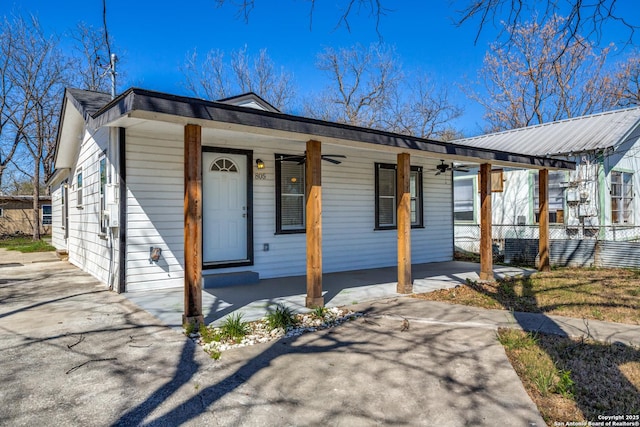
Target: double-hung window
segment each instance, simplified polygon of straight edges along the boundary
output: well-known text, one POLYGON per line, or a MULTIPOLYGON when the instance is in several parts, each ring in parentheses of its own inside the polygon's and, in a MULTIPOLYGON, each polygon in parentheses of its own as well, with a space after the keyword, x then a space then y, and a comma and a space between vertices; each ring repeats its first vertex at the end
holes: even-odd
MULTIPOLYGON (((375 228, 380 230, 385 229, 393 229, 397 227, 396 209, 397 199, 397 195, 396 174, 397 166, 393 164, 375 163, 375 228)), ((423 227, 423 202, 422 167, 412 166, 410 177, 410 191, 411 197, 410 206, 411 212, 410 214, 412 227, 423 227)))
POLYGON ((462 222, 474 222, 474 181, 473 176, 469 178, 459 179, 454 180, 454 220, 462 222))
POLYGON ((276 154, 276 233, 280 234, 291 233, 305 233, 305 165, 303 156, 297 156, 280 154, 276 154))
POLYGON ((76 205, 78 208, 82 208, 83 204, 83 178, 82 169, 78 169, 76 177, 76 205))
MULTIPOLYGON (((565 190, 563 182, 567 180, 565 172, 561 171, 550 171, 548 179, 548 201, 549 223, 556 223, 560 224, 564 223, 564 212, 565 190)), ((540 214, 539 199, 539 175, 537 172, 534 176, 534 194, 533 192, 535 222, 539 223, 540 214)))
POLYGON ((52 206, 50 205, 42 205, 42 220, 41 224, 44 225, 52 225, 52 206))
POLYGON ((633 174, 628 172, 612 171, 611 174, 611 216, 613 224, 633 224, 633 199, 634 195, 633 186, 633 174))
POLYGON ((107 169, 106 152, 99 158, 99 185, 100 207, 100 211, 99 215, 100 221, 100 233, 104 235, 107 233, 108 225, 108 221, 105 212, 107 208, 106 205, 106 197, 107 175, 107 169))

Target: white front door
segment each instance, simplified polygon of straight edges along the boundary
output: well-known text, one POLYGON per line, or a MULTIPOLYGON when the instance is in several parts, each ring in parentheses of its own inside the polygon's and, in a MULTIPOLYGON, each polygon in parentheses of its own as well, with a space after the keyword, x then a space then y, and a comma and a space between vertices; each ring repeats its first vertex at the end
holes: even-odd
POLYGON ((238 154, 203 152, 203 217, 202 221, 203 233, 203 263, 219 263, 243 261, 248 259, 247 248, 247 220, 248 216, 247 195, 247 155, 238 154))

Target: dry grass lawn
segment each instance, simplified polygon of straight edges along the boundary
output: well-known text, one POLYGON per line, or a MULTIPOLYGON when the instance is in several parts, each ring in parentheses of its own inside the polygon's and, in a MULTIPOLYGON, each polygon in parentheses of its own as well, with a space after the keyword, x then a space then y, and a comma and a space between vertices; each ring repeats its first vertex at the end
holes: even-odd
POLYGON ((499 337, 512 364, 522 381, 528 393, 537 406, 546 422, 551 426, 571 422, 598 421, 598 415, 640 415, 640 349, 618 344, 605 344, 587 340, 579 340, 550 335, 525 333, 519 330, 505 329, 499 331, 499 337))
POLYGON ((519 277, 487 283, 470 282, 452 289, 441 290, 414 296, 418 298, 495 309, 501 309, 528 312, 534 312, 622 323, 640 324, 640 270, 622 269, 585 269, 565 268, 543 273, 536 273, 529 277, 519 277))
MULTIPOLYGON (((499 331, 498 337, 523 384, 549 426, 564 425, 570 422, 598 421, 598 415, 631 415, 633 421, 640 421, 640 349, 620 344, 601 343, 583 339, 573 339, 550 335, 525 333, 519 330, 505 329, 499 331)), ((529 277, 520 277, 488 283, 469 282, 455 288, 414 296, 418 298, 486 308, 541 313, 640 325, 640 270, 622 269, 584 269, 566 268, 544 273, 536 273, 529 277)))

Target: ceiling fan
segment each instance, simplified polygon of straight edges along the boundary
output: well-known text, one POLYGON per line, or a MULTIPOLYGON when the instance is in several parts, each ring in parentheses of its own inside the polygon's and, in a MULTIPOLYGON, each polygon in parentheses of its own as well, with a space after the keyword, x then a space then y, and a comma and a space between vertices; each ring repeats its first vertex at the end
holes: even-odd
MULTIPOLYGON (((296 161, 300 164, 304 164, 306 161, 306 153, 303 155, 279 156, 277 161, 296 161)), ((335 158, 346 158, 346 155, 332 154, 324 154, 326 155, 321 155, 321 159, 333 164, 337 165, 343 162, 335 158)))
POLYGON ((436 165, 436 171, 435 175, 439 175, 447 171, 453 170, 456 171, 465 172, 469 172, 469 170, 461 166, 457 166, 452 163, 451 165, 444 163, 444 160, 441 159, 441 164, 436 165))

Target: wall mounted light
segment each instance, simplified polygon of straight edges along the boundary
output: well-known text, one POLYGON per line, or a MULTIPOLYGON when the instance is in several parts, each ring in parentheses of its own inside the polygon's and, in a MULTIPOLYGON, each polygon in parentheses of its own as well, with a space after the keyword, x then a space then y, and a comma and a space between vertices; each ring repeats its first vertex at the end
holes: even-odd
POLYGON ((256 162, 257 169, 263 169, 265 168, 265 164, 264 163, 261 159, 257 159, 256 162))

